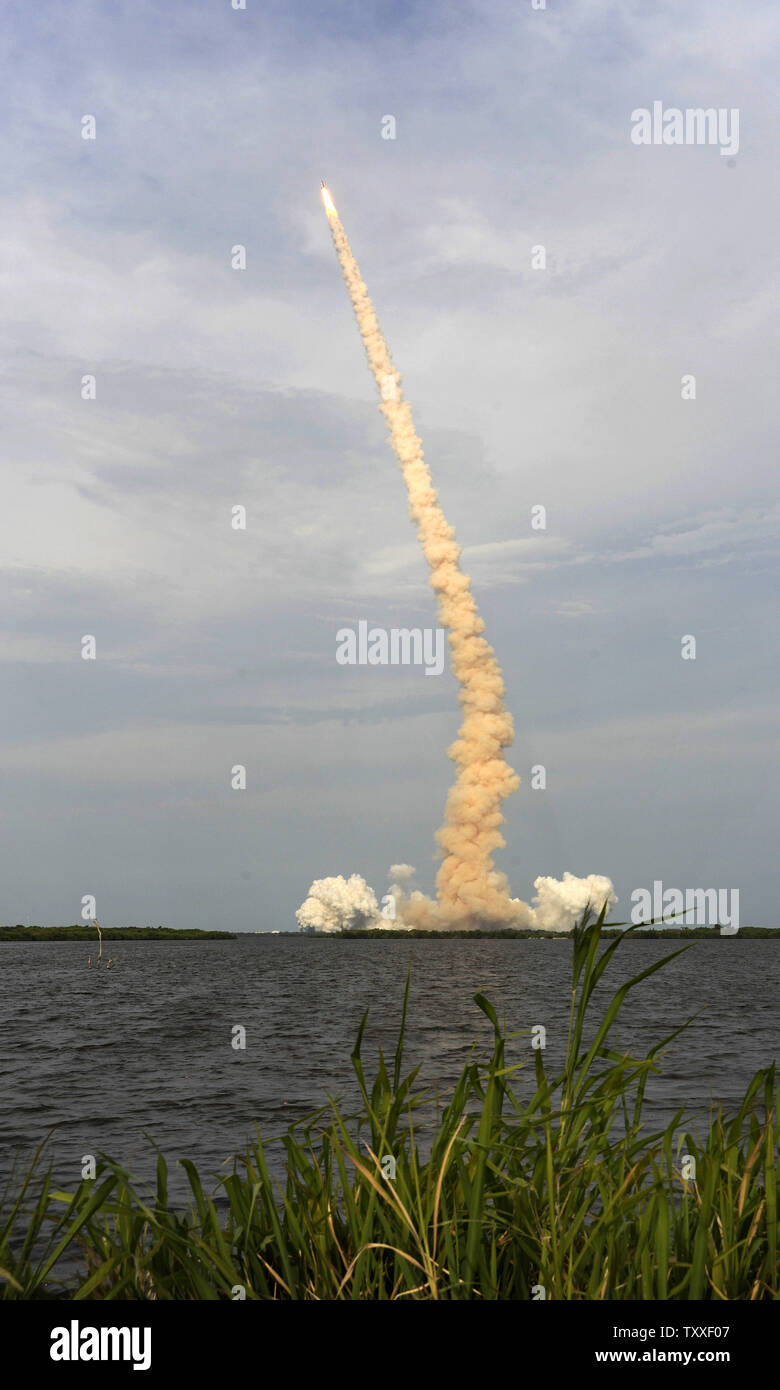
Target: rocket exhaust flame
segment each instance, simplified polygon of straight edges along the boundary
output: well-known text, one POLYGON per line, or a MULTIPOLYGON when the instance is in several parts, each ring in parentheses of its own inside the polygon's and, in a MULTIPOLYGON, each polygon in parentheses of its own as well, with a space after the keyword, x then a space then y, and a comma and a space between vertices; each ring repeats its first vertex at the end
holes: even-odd
MULTIPOLYGON (((440 623, 447 629, 452 671, 459 683, 463 720, 456 739, 447 752, 458 771, 446 802, 444 823, 436 835, 444 858, 437 877, 437 903, 416 890, 408 894, 397 886, 397 912, 404 925, 423 927, 498 925, 533 926, 542 915, 543 897, 538 911, 510 896, 506 877, 493 866, 493 853, 506 844, 501 833, 503 802, 521 782, 506 762, 504 751, 514 740, 513 720, 504 703, 505 689, 499 662, 485 638, 469 578, 460 567, 461 550, 440 506, 396 369, 329 190, 323 184, 322 193, 335 248, 380 399, 379 407, 389 427, 390 440, 406 483, 409 507, 429 570, 429 582, 436 596, 440 623)), ((354 875, 348 882, 340 878, 316 881, 298 916, 302 926, 314 926, 343 915, 342 899, 360 899, 359 912, 371 917, 370 903, 364 899, 365 881, 354 875)), ((573 880, 573 884, 597 891, 604 885, 599 907, 612 886, 607 879, 573 880)), ((572 895, 554 880, 539 880, 535 886, 555 884, 563 901, 572 895)))

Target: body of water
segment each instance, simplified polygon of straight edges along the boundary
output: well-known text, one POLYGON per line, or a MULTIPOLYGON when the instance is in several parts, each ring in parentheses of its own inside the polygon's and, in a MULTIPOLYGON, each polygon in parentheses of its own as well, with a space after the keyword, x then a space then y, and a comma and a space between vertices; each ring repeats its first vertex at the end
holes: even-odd
MULTIPOLYGON (((226 1173, 257 1125, 269 1137, 337 1093, 349 1104, 357 1097, 349 1057, 362 1014, 370 1009, 364 1051, 369 1069, 379 1047, 392 1057, 408 965, 412 972, 405 1069, 422 1062, 421 1077, 444 1102, 474 1045, 484 1054, 489 1048, 492 1029, 472 999, 478 989, 487 994, 511 1031, 544 1025, 548 1068, 553 1073, 563 1054, 570 998, 571 944, 569 940, 356 940, 247 935, 233 941, 111 942, 108 951, 118 963, 109 972, 86 969, 91 947, 85 942, 0 945, 0 1185, 23 1168, 51 1126, 57 1126, 49 1144, 56 1182, 69 1188, 79 1181, 83 1155, 105 1151, 147 1178, 154 1170, 153 1140, 170 1160, 190 1156, 205 1173, 226 1173), (236 1024, 247 1030, 245 1050, 231 1046, 236 1024)), ((629 994, 612 1041, 621 1051, 646 1050, 695 1012, 700 1016, 665 1056, 662 1075, 650 1081, 648 1121, 663 1122, 683 1103, 702 1120, 712 1099, 735 1107, 754 1072, 776 1058, 778 1029, 777 976, 780 960, 774 943, 734 938, 702 941, 629 994)), ((627 941, 605 976, 601 997, 682 942, 627 941)), ((532 1053, 528 1034, 511 1043, 509 1060, 529 1064, 515 1083, 520 1096, 533 1092, 532 1053)), ((183 1174, 171 1191, 184 1193, 183 1174)))

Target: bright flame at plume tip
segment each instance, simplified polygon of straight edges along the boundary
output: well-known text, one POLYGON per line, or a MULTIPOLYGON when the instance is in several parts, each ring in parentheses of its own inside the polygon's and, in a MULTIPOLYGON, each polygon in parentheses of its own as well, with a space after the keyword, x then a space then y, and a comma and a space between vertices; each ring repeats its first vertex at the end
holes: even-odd
POLYGON ((337 215, 336 208, 329 190, 327 187, 323 187, 321 190, 323 200, 326 211, 329 214, 337 215))

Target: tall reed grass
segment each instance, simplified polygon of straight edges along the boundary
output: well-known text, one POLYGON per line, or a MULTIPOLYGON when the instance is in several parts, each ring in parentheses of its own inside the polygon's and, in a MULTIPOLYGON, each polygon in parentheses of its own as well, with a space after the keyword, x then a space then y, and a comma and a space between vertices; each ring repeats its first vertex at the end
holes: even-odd
POLYGON ((40 1181, 40 1151, 18 1195, 0 1214, 0 1282, 5 1298, 208 1300, 221 1299, 365 1299, 752 1300, 777 1298, 777 1085, 774 1065, 757 1072, 735 1114, 712 1113, 703 1138, 686 1131, 682 1109, 663 1130, 646 1134, 642 1119, 646 1081, 686 1023, 639 1058, 612 1049, 609 1036, 628 993, 681 954, 678 949, 621 984, 600 1017, 593 1019, 593 993, 631 929, 603 944, 603 912, 594 922, 586 915, 574 934, 571 1003, 565 1060, 561 1072, 549 1076, 542 1049, 534 1052, 535 1090, 522 1102, 512 1090, 517 1068, 505 1061, 506 1036, 487 997, 474 998, 494 1029, 491 1055, 467 1063, 422 1153, 418 1112, 427 1095, 418 1084, 419 1068, 403 1071, 408 981, 394 1057, 380 1059, 369 1081, 363 1063, 364 1016, 351 1058, 362 1098, 359 1113, 348 1118, 334 1100, 281 1136, 287 1177, 278 1185, 269 1174, 269 1144, 260 1137, 209 1194, 193 1162, 181 1159, 192 1192, 189 1210, 174 1210, 168 1198, 168 1164, 158 1156, 155 1190, 146 1192, 122 1166, 105 1158, 95 1178, 69 1193, 53 1190, 48 1174, 40 1181), (64 1260, 70 1272, 59 1285, 64 1260))

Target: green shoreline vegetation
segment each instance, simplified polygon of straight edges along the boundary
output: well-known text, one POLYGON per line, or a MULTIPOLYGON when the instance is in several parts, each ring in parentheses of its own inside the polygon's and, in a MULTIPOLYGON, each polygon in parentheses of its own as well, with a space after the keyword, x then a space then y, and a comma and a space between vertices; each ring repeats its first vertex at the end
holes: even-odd
MULTIPOLYGON (((577 929, 566 931, 552 931, 520 929, 455 930, 451 931, 383 928, 345 930, 339 933, 308 932, 303 935, 338 939, 342 937, 353 939, 387 937, 406 940, 418 938, 433 939, 545 939, 549 940, 572 939, 577 929)), ((662 928, 638 927, 632 929, 632 938, 657 940, 682 939, 686 940, 755 938, 780 940, 780 929, 756 927, 740 927, 737 932, 721 932, 719 927, 675 927, 662 928)), ((608 939, 621 935, 625 924, 603 928, 602 937, 608 939)))
MULTIPOLYGON (((181 929, 148 926, 144 927, 101 928, 102 936, 105 940, 180 940, 203 939, 235 939, 236 933, 217 930, 181 929)), ((96 931, 93 924, 75 924, 68 926, 55 927, 25 926, 21 925, 0 927, 0 941, 18 942, 71 940, 96 942, 96 931)))
POLYGON ((702 1137, 687 1127, 683 1107, 664 1129, 649 1133, 642 1114, 646 1082, 688 1023, 657 1042, 645 1056, 630 1056, 611 1045, 611 1032, 627 995, 690 947, 685 944, 622 982, 594 1018, 593 992, 633 929, 605 942, 602 915, 593 923, 585 916, 573 936, 571 1002, 563 1069, 550 1074, 534 1028, 507 1035, 490 1001, 478 992, 473 1000, 492 1025, 492 1045, 470 1057, 435 1123, 416 1124, 416 1110, 433 1097, 418 1084, 419 1067, 403 1069, 409 986, 407 982, 395 1054, 366 1075, 362 1054, 365 1014, 350 1058, 362 1097, 356 1114, 346 1114, 336 1098, 277 1137, 260 1136, 207 1191, 192 1160, 180 1159, 192 1194, 188 1210, 169 1202, 167 1161, 158 1151, 155 1187, 147 1189, 116 1161, 101 1155, 94 1178, 67 1192, 54 1189, 42 1166, 45 1140, 17 1194, 0 1203, 0 1296, 10 1299, 230 1300, 242 1295, 253 1300, 643 1300, 761 1300, 778 1298, 776 1120, 778 1093, 775 1065, 758 1070, 733 1114, 712 1109, 702 1137), (267 1156, 273 1145, 282 1147, 287 1175, 280 1185, 270 1179, 267 1156), (509 1066, 504 1053, 508 1038, 526 1038, 526 1061, 509 1066), (531 1073, 522 1100, 515 1092, 517 1072, 531 1073))
MULTIPOLYGON (((186 929, 147 927, 101 928, 103 937, 108 940, 149 940, 236 939, 243 936, 301 936, 332 940, 345 939, 546 939, 550 940, 571 939, 575 932, 516 929, 434 931, 386 928, 345 930, 338 933, 289 931, 285 932, 230 932, 222 930, 186 929)), ((631 932, 635 939, 670 939, 701 940, 718 939, 722 937, 780 940, 780 929, 757 927, 742 927, 735 933, 723 933, 716 927, 670 927, 658 929, 638 927, 631 932)), ((18 925, 0 927, 0 942, 51 941, 74 940, 95 942, 95 928, 88 924, 75 924, 68 926, 47 927, 18 925)), ((606 939, 613 938, 622 931, 622 925, 604 928, 601 935, 606 939)))

